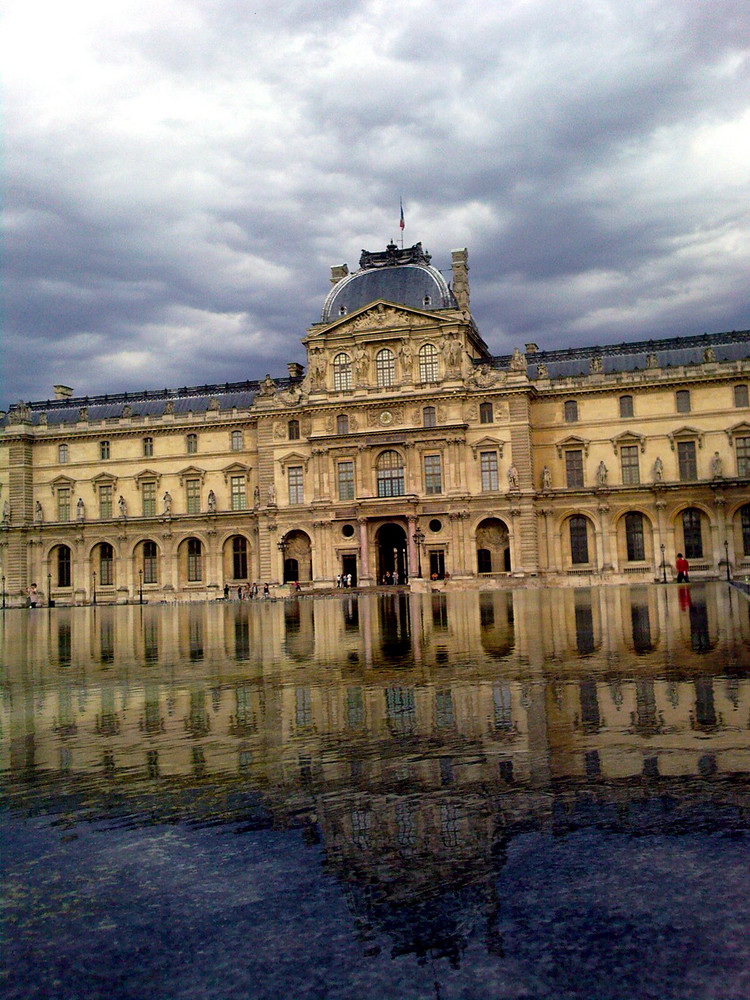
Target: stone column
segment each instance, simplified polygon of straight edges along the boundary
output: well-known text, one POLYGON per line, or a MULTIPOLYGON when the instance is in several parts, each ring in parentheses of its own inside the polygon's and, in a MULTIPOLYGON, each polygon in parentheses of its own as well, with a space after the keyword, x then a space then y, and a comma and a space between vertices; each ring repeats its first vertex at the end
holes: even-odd
POLYGON ((408 567, 409 579, 416 578, 418 573, 418 561, 416 548, 416 544, 414 540, 414 534, 416 530, 417 520, 415 516, 411 515, 407 519, 407 537, 408 559, 408 567))
POLYGON ((598 506, 600 521, 601 547, 602 560, 601 573, 607 573, 611 572, 613 568, 609 558, 608 534, 609 528, 608 515, 610 508, 606 500, 600 499, 598 506))
POLYGON ((522 558, 520 532, 519 528, 520 516, 522 512, 520 508, 512 506, 509 511, 511 522, 511 574, 514 576, 524 576, 524 570, 522 558))
POLYGON ((549 523, 549 519, 553 512, 551 508, 543 508, 537 511, 538 518, 543 519, 545 535, 546 567, 547 574, 554 572, 554 562, 553 541, 550 530, 549 523))
POLYGON ((370 564, 368 538, 367 523, 367 518, 358 518, 360 537, 360 577, 363 582, 372 582, 370 570, 370 564))
POLYGON ((664 513, 666 506, 666 501, 662 498, 656 498, 655 505, 657 516, 658 542, 658 553, 655 549, 654 555, 656 566, 655 577, 663 582, 662 559, 662 553, 661 546, 665 544, 664 561, 666 566, 666 541, 665 534, 664 513))
POLYGON ((716 508, 717 520, 716 526, 712 528, 712 535, 713 563, 718 572, 726 572, 726 560, 732 558, 733 544, 733 538, 728 538, 726 526, 726 498, 721 494, 716 494, 713 499, 716 508), (725 538, 729 542, 728 553, 724 546, 725 538))

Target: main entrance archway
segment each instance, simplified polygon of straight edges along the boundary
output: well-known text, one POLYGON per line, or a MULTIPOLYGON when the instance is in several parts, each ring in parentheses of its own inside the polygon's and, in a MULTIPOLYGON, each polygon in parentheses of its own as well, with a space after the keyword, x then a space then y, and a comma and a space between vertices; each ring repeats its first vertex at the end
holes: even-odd
POLYGON ((476 532, 477 562, 477 574, 491 574, 511 571, 510 539, 508 527, 503 521, 497 518, 486 518, 479 525, 476 532))
POLYGON ((406 533, 402 527, 394 523, 388 523, 383 525, 377 530, 376 537, 378 552, 378 583, 393 583, 394 573, 399 584, 407 582, 408 578, 408 561, 406 533))

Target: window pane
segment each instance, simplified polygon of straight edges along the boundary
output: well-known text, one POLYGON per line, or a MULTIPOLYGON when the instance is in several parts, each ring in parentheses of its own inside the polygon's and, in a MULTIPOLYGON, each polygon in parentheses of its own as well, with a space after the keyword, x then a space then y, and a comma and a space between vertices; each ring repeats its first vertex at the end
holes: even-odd
POLYGON ((694 441, 678 442, 678 453, 679 475, 680 480, 685 481, 697 480, 696 446, 694 441))
POLYGON ((103 542, 100 546, 100 584, 103 586, 111 586, 113 583, 113 549, 111 545, 103 542))
POLYGON ((682 516, 685 551, 684 554, 687 559, 699 559, 703 558, 703 552, 701 528, 701 518, 700 513, 697 509, 691 508, 684 511, 682 516))
POLYGON ((153 438, 149 437, 143 438, 143 451, 144 457, 151 457, 153 454, 153 438))
POLYGON ((736 438, 737 472, 738 476, 742 477, 746 477, 750 476, 750 437, 736 438))
POLYGON ((741 523, 743 550, 743 555, 748 556, 750 555, 750 505, 746 505, 741 510, 741 523))
POLYGON ((104 485, 99 488, 100 519, 108 519, 112 517, 112 485, 104 485))
POLYGON ((186 440, 187 453, 197 453, 197 434, 188 434, 186 440))
POLYGON ((587 531, 587 523, 586 518, 579 516, 575 516, 570 518, 570 530, 571 558, 573 564, 585 564, 589 562, 587 531))
POLYGON ((68 444, 60 444, 58 448, 58 461, 63 464, 68 462, 69 455, 68 448, 68 444))
POLYGON ((241 451, 243 447, 243 436, 241 431, 236 430, 232 432, 231 437, 231 447, 233 451, 241 451))
POLYGON ((71 551, 69 547, 63 545, 58 548, 57 567, 57 587, 71 587, 71 551))
POLYGON ((333 362, 334 386, 335 391, 345 391, 352 389, 352 381, 351 362, 349 356, 343 353, 336 355, 333 362))
POLYGON ((188 514, 195 514, 200 513, 200 480, 196 479, 186 480, 186 506, 188 514))
POLYGON ((231 506, 233 511, 241 511, 246 509, 246 481, 244 476, 232 476, 230 481, 231 483, 231 506))
POLYGON ((296 440, 300 438, 300 425, 298 420, 295 419, 288 422, 288 434, 289 440, 296 440))
POLYGON ((106 460, 110 458, 110 441, 100 441, 100 460, 106 460))
POLYGON ((289 504, 301 504, 304 502, 303 489, 303 467, 288 467, 289 504))
POLYGON ((404 494, 404 471, 401 456, 396 451, 388 451, 381 454, 378 459, 377 470, 377 485, 379 497, 385 497, 400 496, 404 494))
POLYGON ((157 547, 155 542, 151 541, 147 541, 143 543, 143 582, 146 584, 154 584, 158 582, 157 567, 157 547))
POLYGON ((577 401, 573 400, 567 400, 564 405, 564 414, 565 422, 576 422, 578 419, 578 410, 577 401))
POLYGON ((498 461, 496 452, 481 452, 480 457, 481 478, 482 490, 485 492, 498 490, 498 461))
POLYGON ((392 351, 388 349, 383 349, 376 355, 376 373, 377 385, 381 387, 391 387, 395 379, 395 357, 392 351))
POLYGON ((155 482, 145 482, 141 484, 142 496, 143 516, 156 516, 156 486, 155 482))
POLYGON ((627 557, 629 561, 641 561, 645 559, 645 551, 643 529, 643 518, 641 514, 636 512, 627 513, 625 520, 627 549, 627 557))
POLYGON ((336 426, 337 428, 337 434, 342 435, 348 434, 349 430, 349 423, 348 416, 344 414, 337 416, 336 426))
POLYGON ((485 424, 493 423, 493 403, 485 402, 480 405, 480 423, 485 424))
POLYGON ((437 350, 433 344, 425 344, 420 348, 419 355, 420 382, 433 382, 438 380, 438 369, 437 350))
POLYGON ((426 406, 423 410, 423 425, 426 427, 432 427, 436 426, 436 408, 433 406, 426 406))
POLYGON ((690 392, 687 390, 679 390, 676 394, 676 406, 677 412, 683 413, 687 413, 691 411, 690 396, 690 392))
POLYGON ((738 408, 747 408, 749 404, 748 397, 748 385, 736 385, 734 388, 734 405, 738 408))
POLYGON ((57 490, 58 521, 65 522, 70 519, 70 488, 61 488, 57 490))
POLYGON ((442 491, 441 460, 440 455, 428 455, 424 457, 425 479, 425 492, 428 494, 440 494, 442 491))
POLYGON ((340 500, 350 500, 354 499, 354 465, 353 461, 343 461, 338 464, 338 494, 340 500))
POLYGON ((565 452, 566 466, 566 480, 568 488, 582 488, 584 484, 583 471, 583 452, 580 450, 569 450, 565 452))
POLYGON ((633 485, 640 483, 639 470, 638 446, 622 446, 621 451, 622 481, 624 485, 633 485))
POLYGON ((246 579, 248 574, 247 571, 247 543, 245 538, 241 536, 235 536, 233 540, 233 579, 246 579))
POLYGON ((629 395, 620 396, 619 404, 620 408, 620 417, 633 417, 633 397, 629 395))

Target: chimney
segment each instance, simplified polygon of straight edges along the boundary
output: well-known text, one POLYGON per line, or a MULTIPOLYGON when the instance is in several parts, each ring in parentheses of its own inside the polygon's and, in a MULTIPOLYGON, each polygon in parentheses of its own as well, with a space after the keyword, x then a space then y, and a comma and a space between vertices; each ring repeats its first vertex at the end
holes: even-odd
POLYGON ((336 285, 349 274, 348 264, 343 264, 341 265, 335 265, 331 267, 331 281, 332 285, 336 285))
POLYGON ((302 377, 304 372, 304 368, 302 364, 295 362, 287 362, 287 366, 289 377, 292 379, 298 379, 302 377))
POLYGON ((468 311, 470 298, 468 275, 468 252, 466 248, 451 251, 452 260, 453 280, 453 293, 460 308, 468 311))
POLYGON ((67 385, 58 384, 53 386, 54 394, 56 400, 68 399, 73 396, 73 389, 67 385))

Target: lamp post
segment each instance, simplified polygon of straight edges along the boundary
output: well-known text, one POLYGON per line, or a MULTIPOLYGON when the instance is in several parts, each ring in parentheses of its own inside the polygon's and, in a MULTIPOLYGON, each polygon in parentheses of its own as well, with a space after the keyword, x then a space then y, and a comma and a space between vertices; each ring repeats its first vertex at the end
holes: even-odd
POLYGON ((92 575, 93 579, 93 583, 92 602, 93 606, 96 606, 96 571, 93 571, 92 575))
POLYGON ((5 582, 6 578, 4 574, 2 576, 2 610, 5 610, 6 606, 6 597, 5 582))
POLYGON ((661 552, 661 561, 662 577, 662 581, 665 585, 667 582, 666 572, 665 555, 665 546, 662 542, 660 546, 661 552))
POLYGON ((286 583, 285 576, 285 552, 287 548, 287 541, 285 535, 282 535, 277 545, 282 557, 282 583, 286 583))
POLYGON ((143 569, 139 569, 139 604, 142 605, 143 603, 143 569))
POLYGON ((418 562, 418 577, 422 578, 421 559, 421 546, 425 538, 424 534, 418 526, 417 527, 413 534, 413 539, 417 548, 418 562))
POLYGON ((51 574, 52 573, 48 572, 47 577, 47 582, 48 584, 47 589, 47 602, 48 610, 52 607, 51 596, 51 574))
POLYGON ((730 567, 729 563, 728 548, 728 541, 729 540, 725 539, 723 544, 725 549, 725 558, 726 576, 727 582, 731 582, 730 567))

